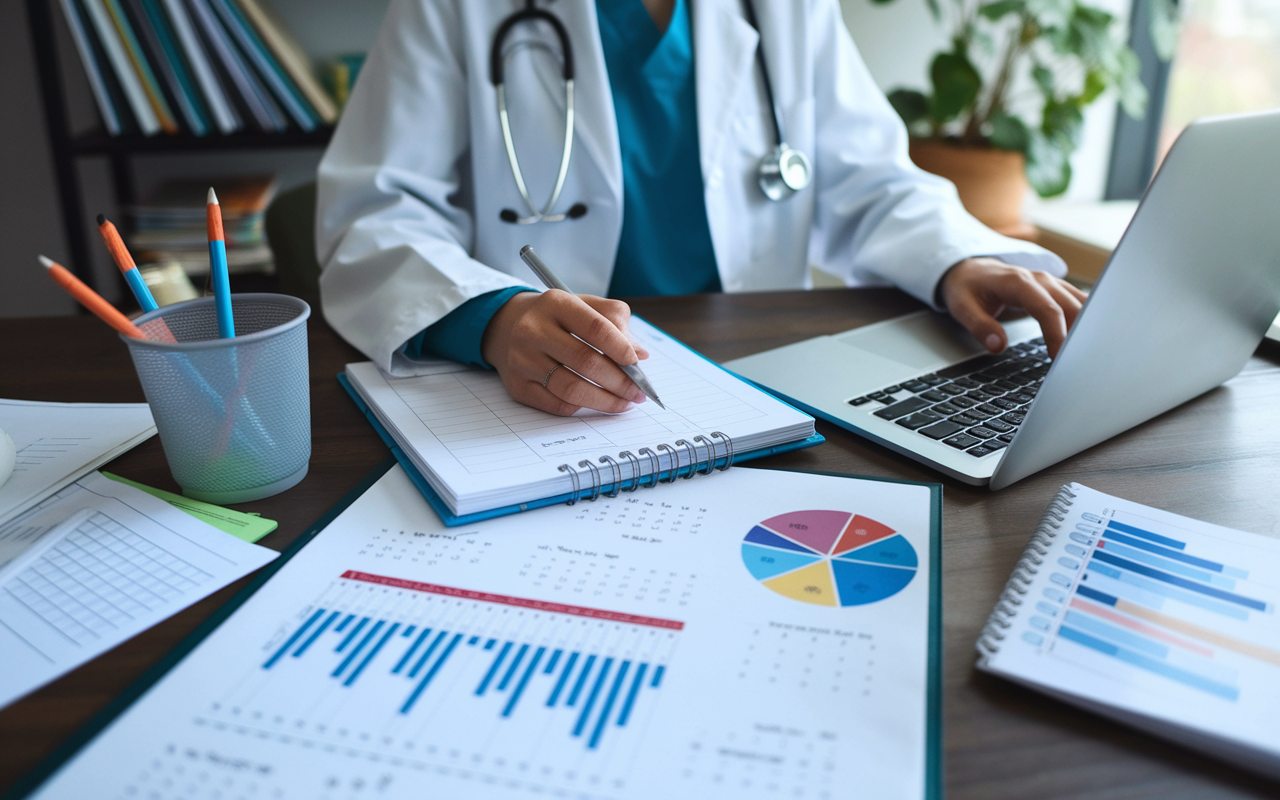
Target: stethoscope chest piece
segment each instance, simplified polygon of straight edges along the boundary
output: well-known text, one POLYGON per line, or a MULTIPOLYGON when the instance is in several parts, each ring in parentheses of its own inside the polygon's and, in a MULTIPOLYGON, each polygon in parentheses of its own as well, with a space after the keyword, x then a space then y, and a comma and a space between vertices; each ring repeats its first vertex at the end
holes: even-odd
POLYGON ((771 151, 761 160, 758 171, 759 184, 764 194, 772 201, 782 200, 807 187, 811 181, 812 167, 810 160, 802 151, 792 148, 783 141, 771 151))

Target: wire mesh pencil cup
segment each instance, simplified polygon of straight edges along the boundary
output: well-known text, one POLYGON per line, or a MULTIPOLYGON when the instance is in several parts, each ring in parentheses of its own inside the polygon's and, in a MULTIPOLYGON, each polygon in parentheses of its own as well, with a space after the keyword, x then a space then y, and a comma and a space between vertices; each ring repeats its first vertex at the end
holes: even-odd
POLYGON ((134 321, 147 335, 168 339, 165 328, 177 342, 125 338, 157 426, 161 442, 175 480, 189 497, 221 504, 246 502, 284 492, 306 477, 311 448, 308 357, 306 327, 311 307, 296 297, 272 294, 235 294, 233 304, 236 338, 219 339, 214 300, 209 297, 163 307, 134 321))

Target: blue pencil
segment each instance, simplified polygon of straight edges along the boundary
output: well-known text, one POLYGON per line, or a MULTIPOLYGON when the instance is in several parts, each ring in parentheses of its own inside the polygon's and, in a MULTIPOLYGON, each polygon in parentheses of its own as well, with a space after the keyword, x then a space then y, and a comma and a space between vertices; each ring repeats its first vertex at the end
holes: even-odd
POLYGON ((233 338, 235 334, 234 320, 232 310, 225 242, 220 207, 214 188, 210 187, 207 198, 207 226, 210 256, 210 268, 220 338, 233 338))

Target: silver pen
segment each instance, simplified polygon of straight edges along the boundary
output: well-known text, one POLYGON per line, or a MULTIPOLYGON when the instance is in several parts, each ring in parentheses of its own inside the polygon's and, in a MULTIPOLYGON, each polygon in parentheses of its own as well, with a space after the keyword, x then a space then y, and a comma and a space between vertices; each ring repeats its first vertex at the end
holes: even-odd
MULTIPOLYGON (((531 245, 526 245, 520 251, 521 258, 547 287, 571 293, 572 291, 535 252, 531 245)), ((645 395, 665 410, 665 406, 659 398, 652 386, 638 365, 626 365, 618 364, 619 368, 638 386, 645 395)))

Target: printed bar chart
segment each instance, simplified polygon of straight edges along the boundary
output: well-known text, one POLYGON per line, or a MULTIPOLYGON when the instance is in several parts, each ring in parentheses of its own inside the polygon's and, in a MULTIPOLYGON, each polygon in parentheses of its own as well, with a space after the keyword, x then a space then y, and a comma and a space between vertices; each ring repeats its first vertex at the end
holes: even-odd
MULTIPOLYGON (((459 685, 478 702, 496 698, 495 717, 508 720, 522 710, 563 716, 566 733, 590 750, 598 749, 610 730, 626 728, 639 704, 660 688, 665 665, 651 661, 656 649, 626 645, 627 641, 647 642, 646 630, 672 632, 682 630, 682 622, 412 582, 358 572, 346 572, 337 587, 388 587, 446 598, 451 616, 437 613, 434 618, 407 619, 424 609, 358 609, 316 605, 260 665, 267 673, 323 669, 336 690, 350 690, 363 681, 377 681, 381 692, 390 680, 402 687, 394 712, 404 718, 418 713, 442 674, 461 661, 445 691, 457 693, 459 685), (481 620, 493 606, 519 608, 539 615, 535 629, 497 631, 481 620), (574 641, 575 628, 584 622, 609 625, 613 647, 602 641, 574 641)), ((350 607, 370 596, 367 591, 346 598, 350 607)))
POLYGON ((1049 579, 1056 585, 1045 589, 1023 638, 1031 644, 1057 649, 1060 641, 1233 703, 1241 700, 1240 671, 1255 662, 1280 668, 1280 651, 1250 638, 1249 633, 1275 621, 1274 590, 1251 583, 1249 570, 1191 552, 1187 542, 1149 522, 1140 525, 1111 519, 1104 524, 1080 524, 1068 534, 1073 543, 1064 546, 1070 556, 1059 558, 1049 579))

